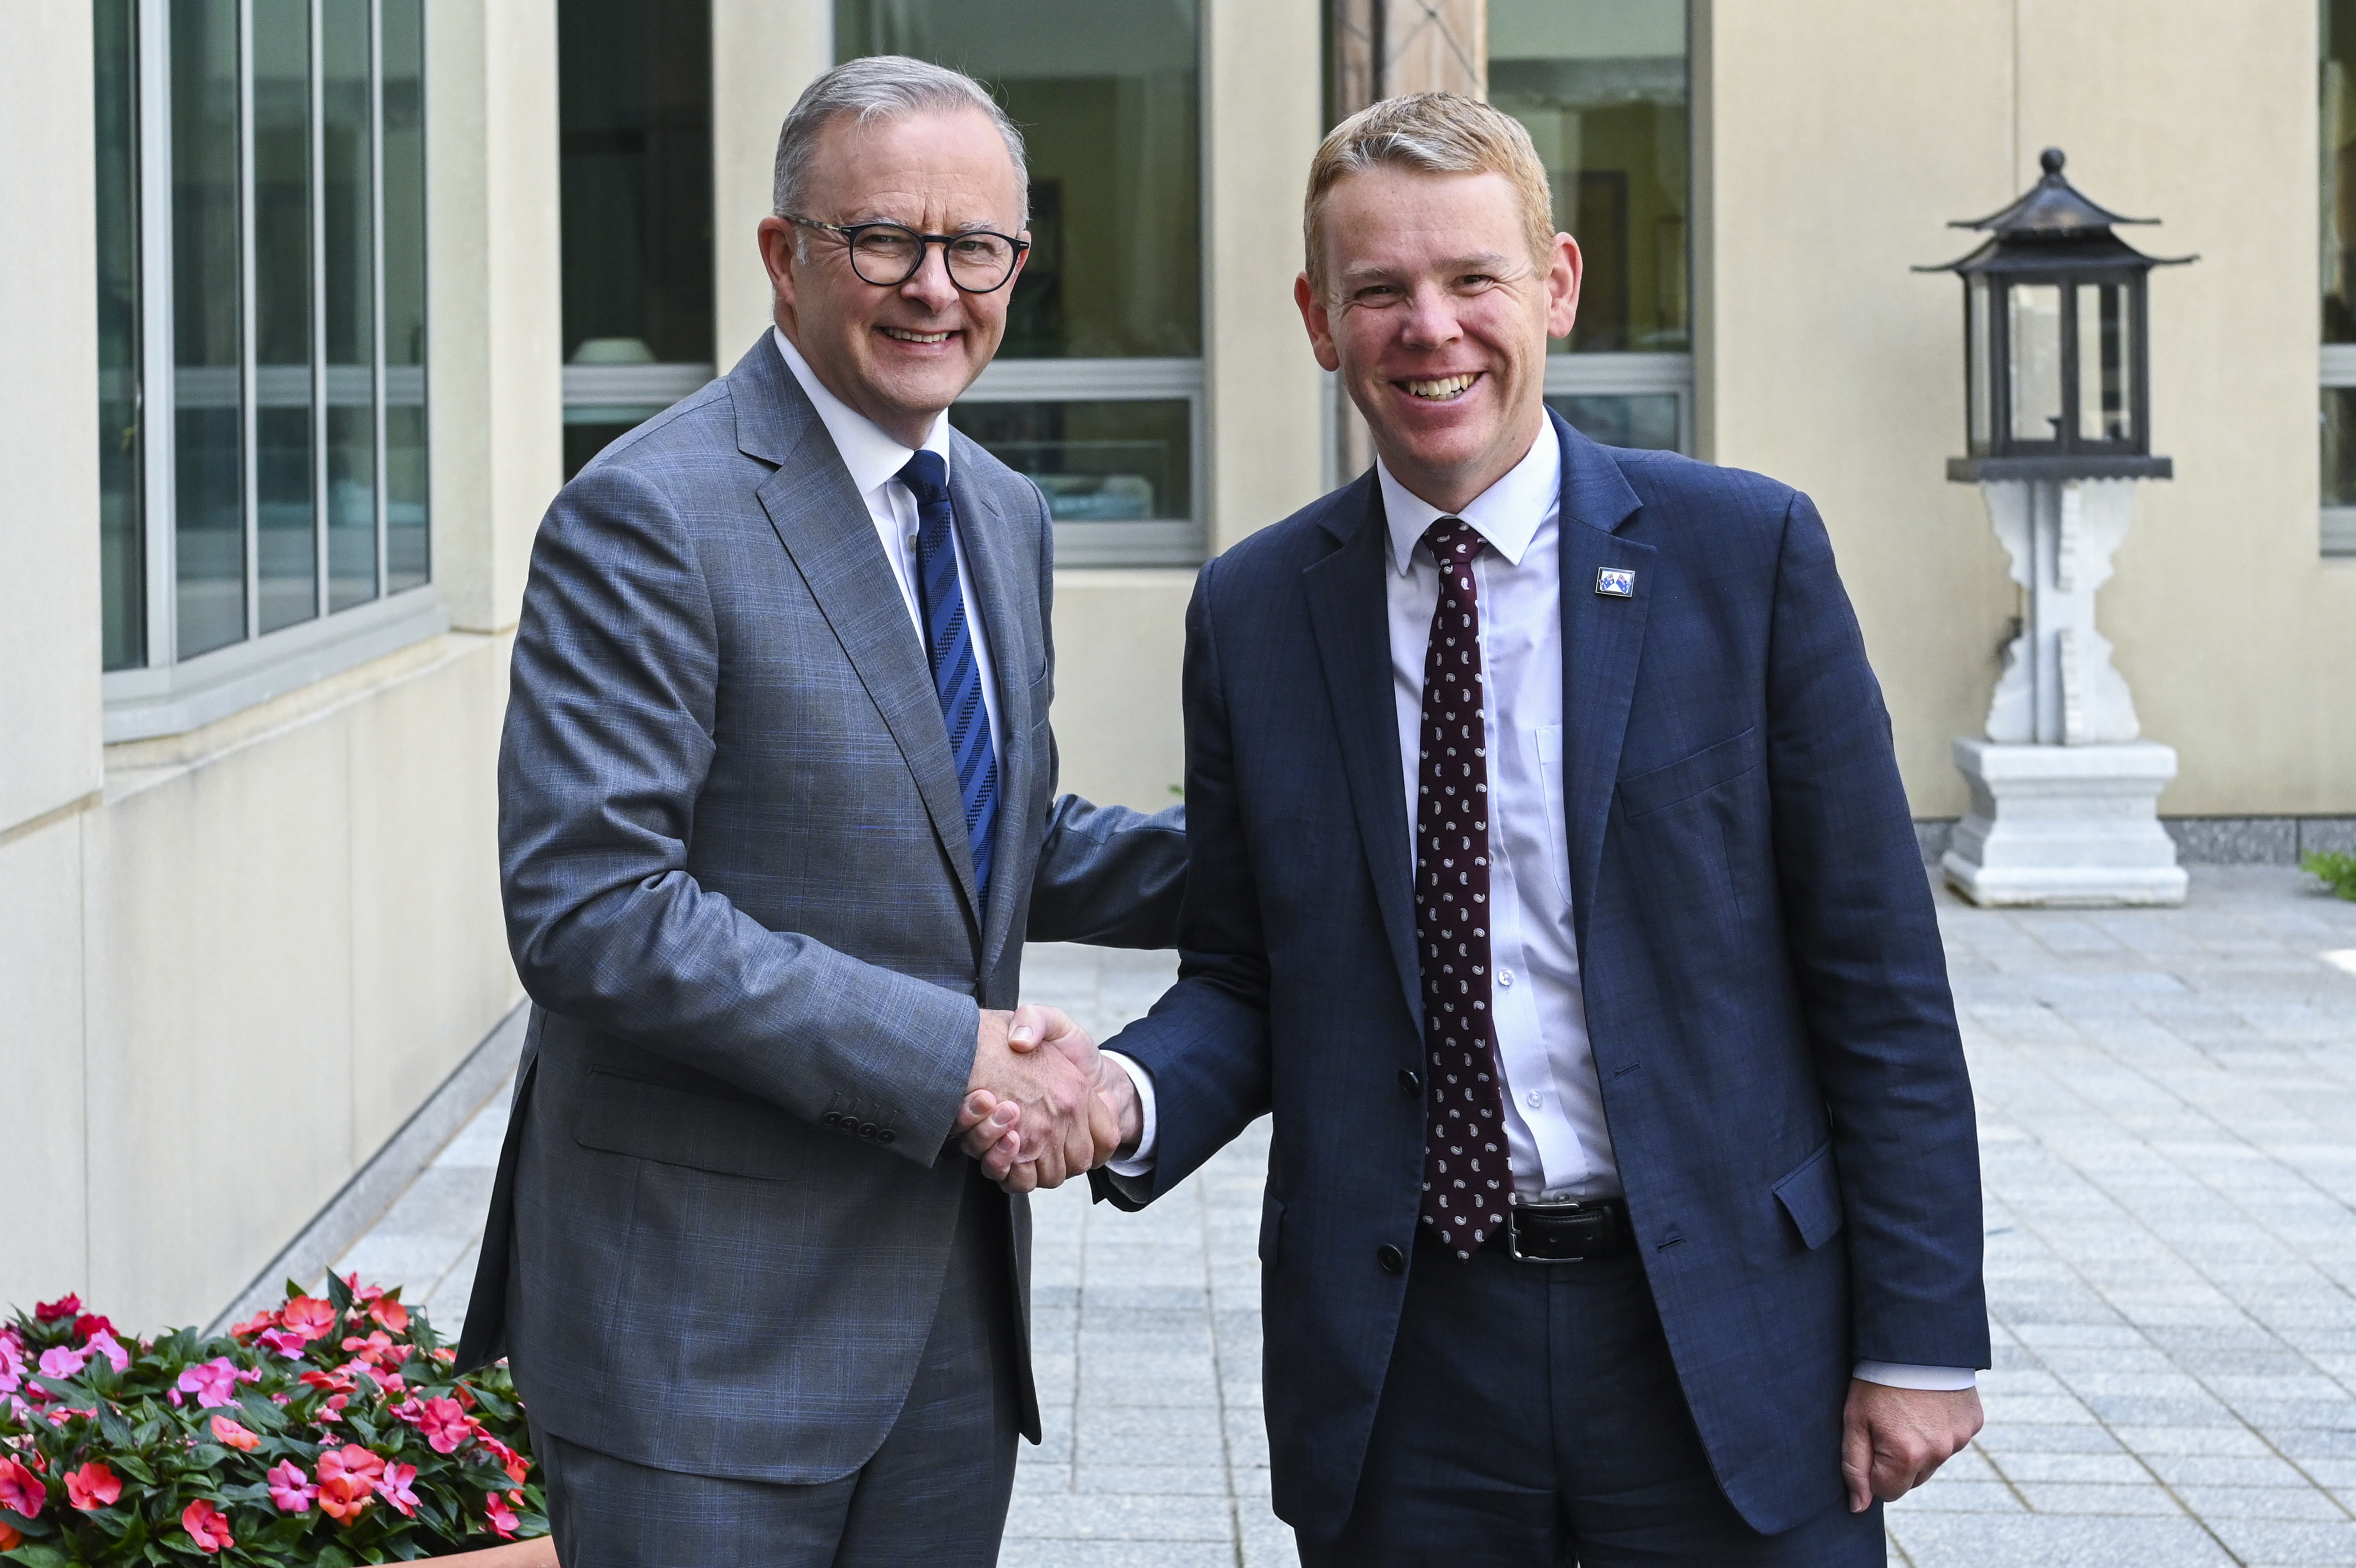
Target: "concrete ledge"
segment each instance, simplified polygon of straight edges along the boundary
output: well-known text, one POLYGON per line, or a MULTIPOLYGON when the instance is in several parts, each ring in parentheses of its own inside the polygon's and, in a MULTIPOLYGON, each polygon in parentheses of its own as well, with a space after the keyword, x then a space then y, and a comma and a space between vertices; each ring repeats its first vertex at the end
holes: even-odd
POLYGON ((474 1050, 402 1127, 336 1194, 307 1226, 258 1273, 246 1288, 203 1331, 209 1336, 282 1300, 286 1279, 307 1283, 321 1278, 334 1261, 375 1223, 444 1147, 511 1077, 521 1052, 530 1003, 519 1003, 474 1050))
MULTIPOLYGON (((2356 816, 2160 816, 2160 825, 2178 846, 2179 864, 2296 866, 2303 854, 2316 851, 2356 852, 2356 816)), ((1925 866, 1936 867, 1951 845, 1957 817, 1915 818, 1914 827, 1925 866)))

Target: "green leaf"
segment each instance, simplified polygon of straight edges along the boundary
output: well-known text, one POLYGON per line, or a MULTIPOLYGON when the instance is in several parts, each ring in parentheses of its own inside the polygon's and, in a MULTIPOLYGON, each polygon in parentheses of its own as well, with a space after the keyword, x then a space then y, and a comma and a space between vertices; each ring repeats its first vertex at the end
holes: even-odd
POLYGON ((316 1568, 355 1568, 355 1559, 337 1544, 330 1543, 320 1547, 316 1559, 316 1568))
POLYGON ((72 1568, 72 1559, 56 1548, 43 1543, 27 1542, 5 1553, 0 1553, 0 1557, 27 1568, 72 1568))
POLYGON ((355 1305, 355 1298, 350 1288, 343 1279, 330 1271, 327 1281, 330 1302, 339 1314, 352 1311, 355 1305))

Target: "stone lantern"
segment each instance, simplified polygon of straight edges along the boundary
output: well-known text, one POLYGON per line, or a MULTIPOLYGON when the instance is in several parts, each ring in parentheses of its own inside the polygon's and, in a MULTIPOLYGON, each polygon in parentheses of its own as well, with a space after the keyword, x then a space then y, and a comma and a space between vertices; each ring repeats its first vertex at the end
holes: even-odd
POLYGON ((2115 235, 2114 225, 2157 220, 2124 219, 2091 202, 2064 178, 2059 148, 2041 154, 2042 179, 1998 214, 1954 225, 1991 234, 1972 254, 1942 267, 1963 280, 1968 455, 1949 460, 1950 480, 1980 485, 1995 530, 2027 595, 2019 633, 2007 648, 1983 738, 1957 738, 1954 756, 1971 786, 1971 812, 1956 827, 1942 869, 1956 888, 1981 904, 2169 904, 2182 902, 2188 880, 2156 812, 2158 795, 2178 769, 2174 749, 2142 738, 2131 695, 2095 625, 2094 595, 2131 521, 2135 480, 2171 478, 2172 460, 2150 453, 2147 283, 2152 268, 2191 260, 2146 257, 2115 235))

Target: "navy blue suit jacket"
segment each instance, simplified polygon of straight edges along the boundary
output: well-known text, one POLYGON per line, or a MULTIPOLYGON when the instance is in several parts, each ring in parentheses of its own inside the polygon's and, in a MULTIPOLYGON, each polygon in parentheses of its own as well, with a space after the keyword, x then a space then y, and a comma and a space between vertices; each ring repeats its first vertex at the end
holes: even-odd
MULTIPOLYGON (((1988 1363, 1975 1118, 1932 900, 1892 752, 1887 714, 1817 512, 1806 496, 1763 477, 1660 453, 1603 449, 1554 418, 1560 448, 1566 840, 1593 1059, 1640 1252, 1691 1411, 1721 1486, 1753 1527, 1775 1533, 1840 1502, 1840 1415, 1854 1359, 1978 1368, 1988 1363), (1633 597, 1593 592, 1601 568, 1633 571, 1633 597)), ((1184 686, 1189 851, 1178 986, 1114 1042, 1154 1076, 1159 1153, 1150 1179, 1098 1179, 1098 1195, 1130 1207, 1166 1192, 1263 1112, 1275 1117, 1261 1242, 1267 1403, 1277 1513, 1314 1539, 1337 1533, 1350 1509, 1408 1283, 1377 1262, 1386 1246, 1416 1256, 1424 1109, 1400 1075, 1422 1066, 1410 859, 1386 619, 1386 520, 1371 474, 1240 544, 1203 570, 1190 610, 1184 686)))

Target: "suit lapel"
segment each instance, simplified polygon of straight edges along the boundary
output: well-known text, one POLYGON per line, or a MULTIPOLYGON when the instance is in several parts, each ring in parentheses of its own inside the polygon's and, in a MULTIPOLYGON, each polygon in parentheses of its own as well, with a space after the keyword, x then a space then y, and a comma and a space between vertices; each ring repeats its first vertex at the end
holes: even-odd
POLYGON ((1339 739, 1349 795, 1381 917, 1409 1011, 1421 1029, 1420 979, 1414 938, 1413 891, 1402 758, 1399 754, 1388 626, 1385 521, 1377 487, 1371 472, 1358 483, 1363 493, 1340 498, 1326 527, 1342 537, 1341 547, 1302 573, 1301 579, 1339 739))
POLYGON ((1583 942, 1640 664, 1651 597, 1658 589, 1656 549, 1613 532, 1642 506, 1616 465, 1600 448, 1549 413, 1564 454, 1559 528, 1565 745, 1563 754, 1566 829, 1575 924, 1583 942), (1599 573, 1609 568, 1633 571, 1633 593, 1623 597, 1598 593, 1599 573))
POLYGON ((948 471, 953 505, 977 603, 967 607, 991 653, 1004 744, 998 748, 999 782, 993 881, 981 924, 980 974, 990 976, 1009 937, 1016 893, 1026 874, 1031 848, 1026 815, 1037 762, 1028 742, 1033 722, 1030 674, 1041 658, 1033 632, 1038 618, 1036 562, 1024 560, 1015 526, 969 478, 971 458, 962 441, 948 471))
POLYGON ((816 412, 766 336, 730 376, 742 450, 780 466, 756 492, 776 534, 911 769, 932 826, 956 873, 977 933, 981 925, 961 798, 941 710, 924 651, 872 518, 816 412))

